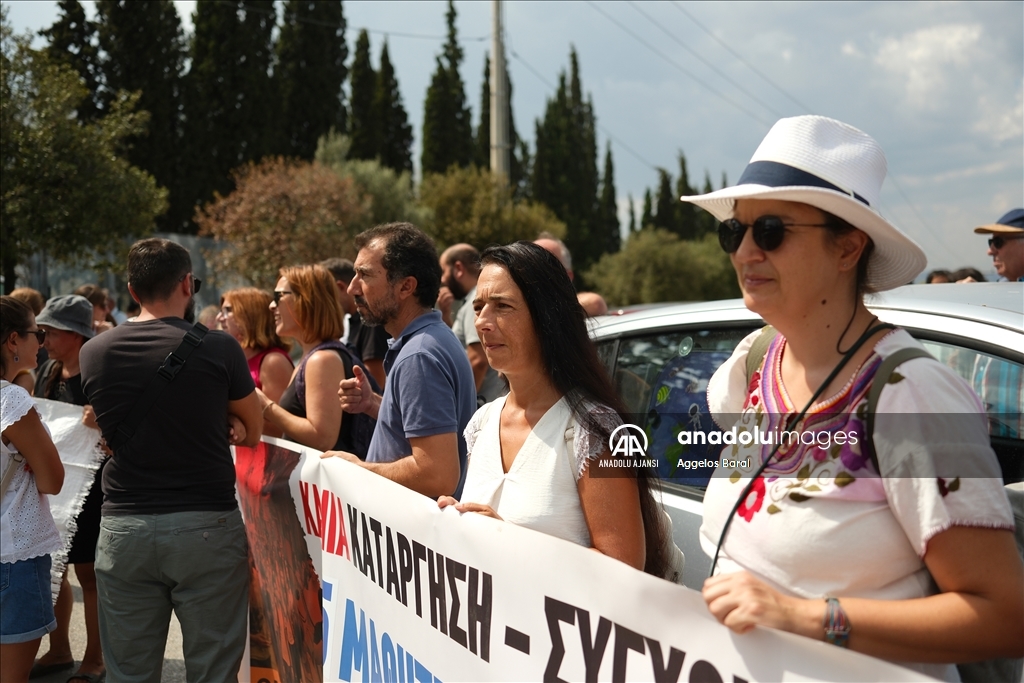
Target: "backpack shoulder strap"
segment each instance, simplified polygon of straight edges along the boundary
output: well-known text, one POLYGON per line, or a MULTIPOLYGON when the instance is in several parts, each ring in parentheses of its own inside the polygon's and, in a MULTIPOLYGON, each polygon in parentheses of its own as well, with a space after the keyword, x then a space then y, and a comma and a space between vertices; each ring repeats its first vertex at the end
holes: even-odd
POLYGON ((177 347, 166 358, 149 381, 132 409, 118 426, 108 445, 113 452, 125 445, 134 435, 138 427, 163 392, 163 389, 173 381, 184 366, 189 356, 203 341, 209 329, 197 321, 185 334, 177 347))
POLYGON ((760 367, 771 343, 777 335, 777 330, 770 325, 766 325, 761 329, 760 333, 753 342, 748 352, 746 359, 746 377, 748 386, 753 375, 760 367))
POLYGON ((873 440, 875 417, 878 403, 882 390, 889 382, 896 368, 904 362, 917 358, 934 358, 925 350, 918 347, 908 347, 899 350, 884 359, 875 373, 869 393, 866 412, 865 439, 868 446, 870 458, 877 472, 881 473, 873 440))

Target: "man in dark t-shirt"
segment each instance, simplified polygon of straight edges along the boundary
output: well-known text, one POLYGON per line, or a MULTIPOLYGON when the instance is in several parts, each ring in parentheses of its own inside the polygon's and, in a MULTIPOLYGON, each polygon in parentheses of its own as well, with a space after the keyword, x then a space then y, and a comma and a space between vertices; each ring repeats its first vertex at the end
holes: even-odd
POLYGON ((101 479, 104 499, 95 567, 99 597, 101 642, 109 677, 113 680, 159 680, 171 609, 180 622, 186 647, 185 662, 190 680, 222 681, 235 679, 246 642, 248 575, 247 542, 235 498, 235 475, 229 447, 228 419, 232 417, 237 443, 256 445, 263 429, 260 406, 244 355, 236 340, 221 332, 208 332, 170 383, 151 382, 164 361, 193 326, 185 320, 194 309, 193 294, 198 288, 187 250, 172 241, 154 238, 133 244, 128 259, 128 288, 143 309, 137 319, 95 337, 81 348, 82 386, 106 440, 115 450, 101 479), (156 398, 129 439, 120 444, 114 435, 137 403, 151 391, 156 398))

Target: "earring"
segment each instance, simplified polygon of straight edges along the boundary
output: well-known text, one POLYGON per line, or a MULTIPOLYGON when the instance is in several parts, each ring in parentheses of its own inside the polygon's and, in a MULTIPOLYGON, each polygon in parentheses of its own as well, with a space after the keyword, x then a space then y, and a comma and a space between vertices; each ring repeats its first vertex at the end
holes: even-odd
POLYGON ((18 355, 14 355, 13 360, 13 362, 17 363, 20 360, 18 355))

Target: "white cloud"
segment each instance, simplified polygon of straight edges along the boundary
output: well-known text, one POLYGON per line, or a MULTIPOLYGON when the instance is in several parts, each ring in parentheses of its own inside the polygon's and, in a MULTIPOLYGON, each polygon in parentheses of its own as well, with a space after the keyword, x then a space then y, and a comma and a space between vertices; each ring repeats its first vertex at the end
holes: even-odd
POLYGON ((852 41, 848 41, 841 46, 841 51, 843 55, 854 57, 863 57, 863 54, 860 50, 852 41))
POLYGON ((1009 140, 1021 138, 1024 133, 1024 90, 1018 90, 1016 94, 1015 103, 1009 107, 987 95, 982 95, 979 99, 979 118, 973 126, 973 130, 989 138, 994 142, 999 143, 1009 140))
POLYGON ((875 57, 875 63, 904 81, 908 102, 926 108, 938 107, 937 97, 953 79, 950 70, 970 64, 977 51, 977 47, 982 34, 981 24, 946 24, 922 29, 904 35, 898 38, 891 37, 884 40, 875 57))

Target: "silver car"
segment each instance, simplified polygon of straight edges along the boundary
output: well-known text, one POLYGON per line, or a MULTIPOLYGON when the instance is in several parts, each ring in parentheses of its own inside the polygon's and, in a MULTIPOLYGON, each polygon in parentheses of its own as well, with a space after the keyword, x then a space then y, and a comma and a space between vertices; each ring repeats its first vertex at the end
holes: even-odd
MULTIPOLYGON (((698 539, 704 491, 711 473, 709 469, 677 467, 680 460, 696 463, 709 456, 716 457, 715 446, 682 447, 674 436, 681 428, 714 429, 707 408, 706 392, 708 380, 744 337, 765 324, 738 299, 703 303, 662 305, 622 311, 595 319, 591 332, 602 358, 636 424, 642 425, 649 436, 648 457, 658 459, 665 507, 673 520, 674 539, 686 556, 684 584, 699 591, 710 567, 710 559, 701 550, 698 539)), ((911 285, 868 298, 866 304, 882 320, 905 328, 919 340, 931 354, 954 369, 977 390, 990 414, 990 435, 1007 483, 1024 481, 1024 444, 1020 418, 1024 401, 1024 286, 1020 283, 985 283, 966 285, 911 285), (983 380, 977 369, 984 367, 988 378, 995 372, 1001 379, 997 386, 983 380)))

